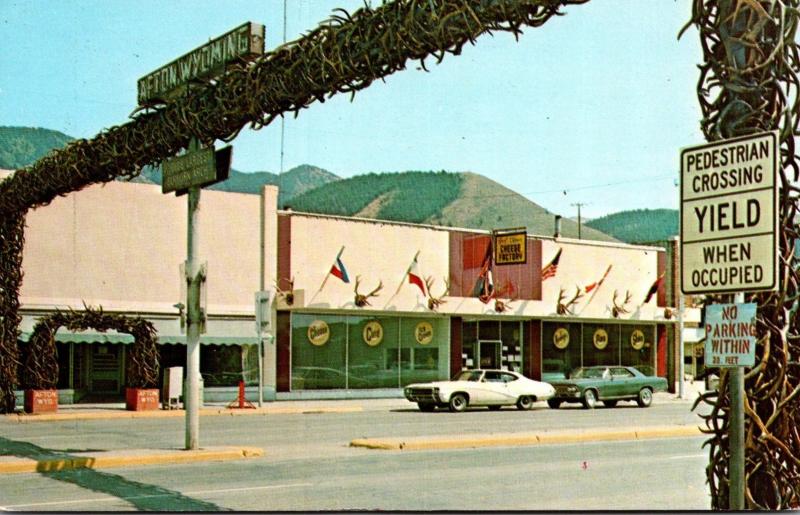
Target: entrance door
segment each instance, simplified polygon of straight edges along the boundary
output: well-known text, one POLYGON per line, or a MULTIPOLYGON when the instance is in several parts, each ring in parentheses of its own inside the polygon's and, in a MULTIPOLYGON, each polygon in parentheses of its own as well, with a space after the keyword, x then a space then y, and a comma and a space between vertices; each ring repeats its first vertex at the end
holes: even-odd
POLYGON ((119 345, 103 344, 91 344, 91 355, 89 375, 89 388, 91 393, 110 394, 118 394, 120 391, 120 357, 118 349, 119 345))
POLYGON ((502 341, 482 340, 479 343, 479 367, 483 369, 499 369, 501 362, 501 351, 502 341))

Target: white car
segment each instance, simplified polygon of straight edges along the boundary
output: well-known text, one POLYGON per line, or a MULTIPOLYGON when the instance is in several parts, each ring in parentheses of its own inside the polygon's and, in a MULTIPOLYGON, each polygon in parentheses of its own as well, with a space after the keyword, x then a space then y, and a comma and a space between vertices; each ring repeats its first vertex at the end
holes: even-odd
POLYGON ((505 405, 515 405, 521 410, 531 409, 534 402, 547 400, 554 396, 555 390, 550 384, 529 379, 516 372, 501 370, 488 370, 477 369, 462 371, 450 381, 411 384, 405 387, 404 394, 409 401, 417 403, 421 411, 432 411, 437 407, 448 407, 451 412, 462 412, 469 406, 485 406, 491 409, 499 409, 505 405))

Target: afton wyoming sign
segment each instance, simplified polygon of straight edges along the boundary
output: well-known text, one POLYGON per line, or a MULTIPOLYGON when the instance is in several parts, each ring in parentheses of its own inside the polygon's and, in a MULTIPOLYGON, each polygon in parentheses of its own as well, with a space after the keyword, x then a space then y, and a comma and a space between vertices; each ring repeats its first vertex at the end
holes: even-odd
POLYGON ((774 131, 750 136, 730 139, 681 150, 681 289, 684 294, 713 293, 774 290, 777 286, 777 199, 776 176, 779 160, 778 133, 774 131))
POLYGON ((755 362, 756 328, 755 321, 757 303, 742 303, 740 304, 713 304, 705 307, 705 365, 711 367, 753 366, 755 362))

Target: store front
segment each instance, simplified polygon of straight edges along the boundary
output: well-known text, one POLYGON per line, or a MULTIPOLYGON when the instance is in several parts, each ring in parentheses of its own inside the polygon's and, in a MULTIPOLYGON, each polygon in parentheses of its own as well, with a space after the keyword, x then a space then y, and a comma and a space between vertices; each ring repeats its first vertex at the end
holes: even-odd
POLYGON ((462 327, 462 369, 483 368, 508 370, 522 372, 524 331, 523 322, 517 321, 482 320, 478 321, 464 321, 462 327))
POLYGON ((542 364, 544 380, 554 380, 566 377, 570 371, 582 366, 609 365, 634 366, 645 375, 656 375, 656 324, 577 323, 555 322, 544 321, 542 325, 542 364))
POLYGON ((449 375, 449 336, 447 318, 415 317, 365 316, 293 313, 291 317, 291 365, 289 370, 278 370, 279 381, 288 374, 291 391, 313 390, 401 388, 409 383, 447 379, 449 375))

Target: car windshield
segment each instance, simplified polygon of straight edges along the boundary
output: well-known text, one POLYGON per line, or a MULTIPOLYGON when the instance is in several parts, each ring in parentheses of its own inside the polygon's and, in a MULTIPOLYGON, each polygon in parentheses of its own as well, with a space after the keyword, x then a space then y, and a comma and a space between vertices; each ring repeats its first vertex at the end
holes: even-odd
POLYGON ((602 378, 606 368, 579 368, 571 373, 570 377, 575 379, 588 378, 602 378))
POLYGON ((456 381, 479 381, 482 375, 482 371, 463 371, 457 375, 454 379, 456 381))

